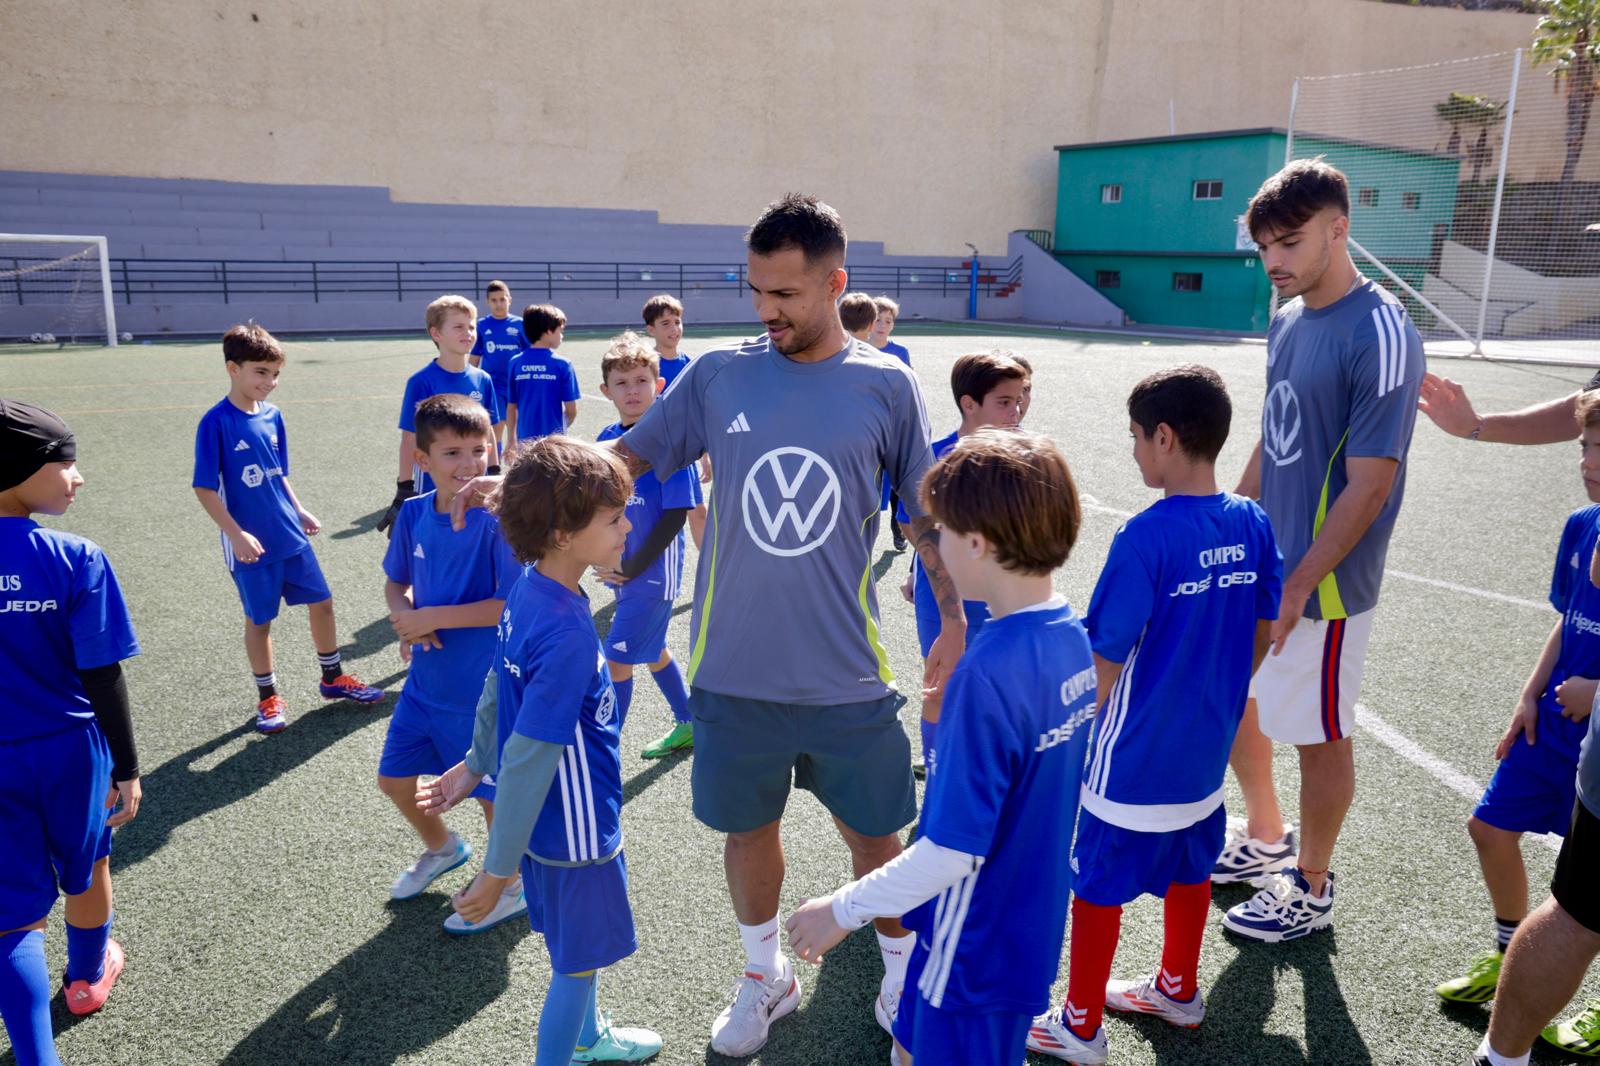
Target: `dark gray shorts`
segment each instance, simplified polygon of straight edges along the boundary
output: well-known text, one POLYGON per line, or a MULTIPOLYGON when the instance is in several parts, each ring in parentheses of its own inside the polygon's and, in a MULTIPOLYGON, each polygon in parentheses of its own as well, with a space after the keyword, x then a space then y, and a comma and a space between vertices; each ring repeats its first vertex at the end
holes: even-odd
POLYGON ((694 815, 708 827, 726 833, 751 831, 782 818, 791 785, 811 791, 835 817, 856 833, 873 837, 890 836, 914 821, 917 811, 909 742, 897 715, 905 700, 897 693, 869 702, 827 706, 802 705, 727 696, 695 688, 689 698, 695 736, 692 781, 694 815))

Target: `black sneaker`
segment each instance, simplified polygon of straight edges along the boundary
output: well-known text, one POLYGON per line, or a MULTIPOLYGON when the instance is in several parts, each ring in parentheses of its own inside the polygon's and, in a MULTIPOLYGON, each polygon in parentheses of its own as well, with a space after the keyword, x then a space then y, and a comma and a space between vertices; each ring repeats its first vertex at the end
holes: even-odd
POLYGON ((907 549, 908 543, 902 531, 897 523, 892 527, 892 541, 894 550, 901 553, 907 549))

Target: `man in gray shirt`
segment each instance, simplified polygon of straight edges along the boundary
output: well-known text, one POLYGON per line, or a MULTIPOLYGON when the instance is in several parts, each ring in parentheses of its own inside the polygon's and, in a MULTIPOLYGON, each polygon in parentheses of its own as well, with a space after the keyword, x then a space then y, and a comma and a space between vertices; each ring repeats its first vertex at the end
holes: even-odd
MULTIPOLYGON (((713 1023, 711 1047, 726 1056, 750 1056, 765 1044, 769 1025, 798 1006, 799 988, 791 962, 780 952, 778 905, 785 867, 779 829, 791 783, 812 792, 832 813, 860 878, 901 852, 898 834, 917 814, 908 741, 897 716, 901 703, 880 637, 871 562, 884 479, 906 501, 920 558, 932 578, 946 628, 929 656, 925 687, 940 688, 964 645, 965 622, 959 598, 938 559, 937 533, 917 502, 920 482, 931 462, 927 417, 917 380, 902 362, 848 336, 841 324, 836 302, 846 289, 846 232, 833 209, 811 197, 791 195, 771 205, 748 233, 749 287, 766 335, 697 357, 616 447, 635 471, 680 469, 708 454, 717 472, 696 583, 688 670, 696 747, 692 779, 695 815, 726 838, 724 865, 748 960, 730 1004, 713 1023)), ((874 1011, 881 1025, 891 1027, 913 938, 895 918, 876 922, 886 970, 874 1011)))

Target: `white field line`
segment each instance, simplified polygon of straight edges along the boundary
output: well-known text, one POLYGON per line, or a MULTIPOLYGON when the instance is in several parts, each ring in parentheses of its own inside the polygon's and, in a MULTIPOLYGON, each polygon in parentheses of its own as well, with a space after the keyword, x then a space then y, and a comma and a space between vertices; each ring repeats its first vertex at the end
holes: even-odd
MULTIPOLYGON (((1372 736, 1402 758, 1426 772, 1450 790, 1475 803, 1482 794, 1483 788, 1471 778, 1430 753, 1395 728, 1364 704, 1357 703, 1356 707, 1357 723, 1372 736)), ((1390 569, 1386 574, 1415 582, 1504 603, 1545 611, 1551 608, 1546 604, 1390 569)), ((1084 510, 1125 518, 1132 517, 1131 512, 1103 505, 1091 494, 1079 494, 1084 510)), ((1559 851, 1562 839, 1554 835, 1535 835, 1537 839, 1553 851, 1559 851)))

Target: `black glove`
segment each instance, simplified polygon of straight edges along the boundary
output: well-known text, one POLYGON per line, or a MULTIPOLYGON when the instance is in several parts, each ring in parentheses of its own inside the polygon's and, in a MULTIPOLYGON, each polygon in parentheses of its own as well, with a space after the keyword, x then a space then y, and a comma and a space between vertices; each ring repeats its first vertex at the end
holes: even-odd
POLYGON ((415 488, 415 483, 413 479, 407 479, 397 482, 396 491, 394 497, 376 528, 380 531, 385 532, 387 538, 392 539, 392 527, 402 505, 407 500, 416 495, 415 488))

